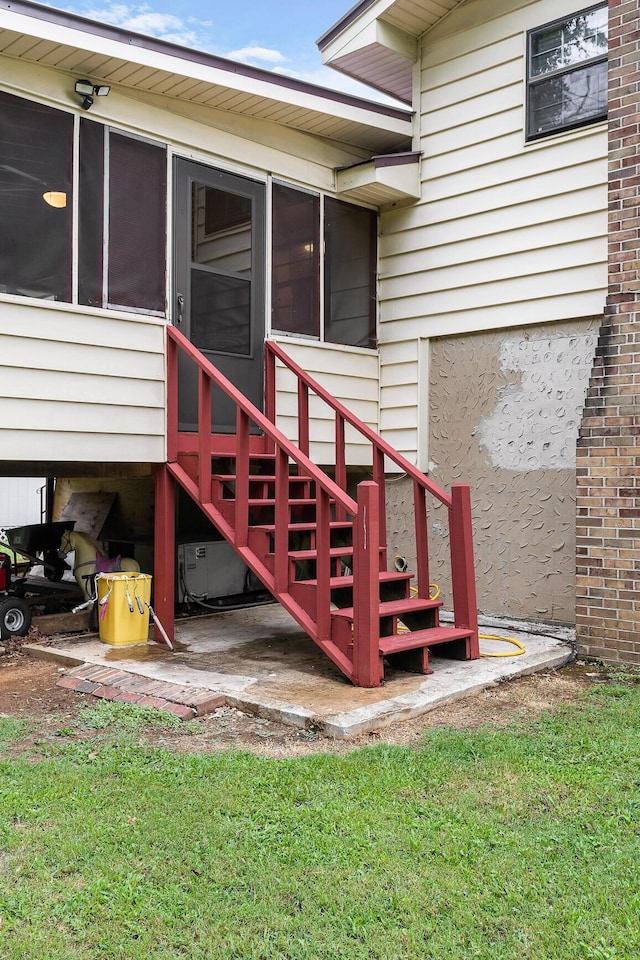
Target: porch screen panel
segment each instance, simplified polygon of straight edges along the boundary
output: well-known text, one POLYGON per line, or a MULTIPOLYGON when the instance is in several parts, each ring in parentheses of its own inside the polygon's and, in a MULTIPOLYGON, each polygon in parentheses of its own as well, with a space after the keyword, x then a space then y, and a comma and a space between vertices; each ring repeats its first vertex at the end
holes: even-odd
POLYGON ((164 148, 111 132, 109 139, 109 234, 108 295, 109 305, 134 308, 160 313, 165 312, 166 282, 166 153, 164 148))
POLYGON ((320 334, 319 292, 320 288, 320 201, 318 196, 275 183, 273 187, 272 280, 272 326, 274 330, 318 338, 320 334))
POLYGON ((79 272, 79 303, 89 306, 103 306, 103 276, 104 192, 104 158, 105 130, 104 125, 81 118, 80 124, 79 161, 79 241, 78 250, 79 272))
POLYGON ((192 185, 191 208, 191 340, 202 351, 249 357, 252 350, 252 333, 253 199, 215 186, 194 181, 192 185))
POLYGON ((71 298, 72 234, 72 173, 73 119, 71 115, 0 91, 0 289, 4 292, 31 297, 69 302, 71 298))
POLYGON ((339 201, 327 197, 325 204, 325 341, 363 347, 375 347, 376 299, 376 216, 372 211, 339 201))
POLYGON ((251 349, 250 308, 251 304, 251 284, 245 280, 198 271, 192 271, 191 335, 192 341, 200 350, 247 356, 251 349))

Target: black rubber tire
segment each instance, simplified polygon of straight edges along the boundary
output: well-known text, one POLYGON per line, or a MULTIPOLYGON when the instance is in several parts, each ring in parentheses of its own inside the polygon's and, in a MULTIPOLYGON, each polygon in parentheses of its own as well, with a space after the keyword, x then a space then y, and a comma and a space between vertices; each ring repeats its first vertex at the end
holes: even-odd
POLYGON ((26 601, 17 597, 9 597, 0 599, 0 639, 4 640, 16 636, 22 637, 27 634, 31 625, 31 621, 32 617, 30 608, 26 601))

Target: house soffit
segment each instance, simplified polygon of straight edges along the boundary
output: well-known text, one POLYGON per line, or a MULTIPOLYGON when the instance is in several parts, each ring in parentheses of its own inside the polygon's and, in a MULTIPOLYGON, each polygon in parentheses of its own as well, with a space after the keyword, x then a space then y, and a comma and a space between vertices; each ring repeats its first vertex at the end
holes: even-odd
POLYGON ((411 138, 411 115, 408 111, 293 80, 209 54, 157 40, 23 0, 0 0, 0 55, 64 71, 73 80, 88 77, 94 82, 199 104, 214 109, 272 121, 327 139, 333 140, 374 152, 403 149, 411 138))
POLYGON ((347 199, 354 199, 380 207, 401 202, 414 202, 421 197, 420 172, 420 152, 407 152, 374 156, 367 162, 355 164, 336 170, 336 184, 338 193, 347 199))
POLYGON ((361 0, 317 41, 324 63, 406 103, 411 103, 413 66, 418 56, 418 38, 466 0, 361 0))

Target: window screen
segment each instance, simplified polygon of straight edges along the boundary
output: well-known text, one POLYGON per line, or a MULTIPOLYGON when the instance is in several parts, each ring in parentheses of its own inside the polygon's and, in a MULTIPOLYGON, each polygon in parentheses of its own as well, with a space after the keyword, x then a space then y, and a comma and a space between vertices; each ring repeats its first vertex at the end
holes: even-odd
POLYGON ((274 329, 294 334, 318 337, 320 333, 319 293, 320 285, 320 224, 319 220, 320 204, 319 197, 275 183, 273 189, 273 239, 272 296, 272 325, 274 329))
POLYGON ((372 211, 328 198, 325 202, 325 271, 324 280, 325 302, 325 340, 332 342, 364 347, 375 347, 376 263, 376 216, 372 211))
POLYGON ((166 154, 163 148, 112 132, 109 141, 109 230, 108 300, 110 305, 135 308, 158 312, 165 311, 166 227, 166 154))
POLYGON ((73 116, 40 104, 0 92, 0 290, 8 293, 45 299, 71 301, 72 225, 72 170, 73 116))

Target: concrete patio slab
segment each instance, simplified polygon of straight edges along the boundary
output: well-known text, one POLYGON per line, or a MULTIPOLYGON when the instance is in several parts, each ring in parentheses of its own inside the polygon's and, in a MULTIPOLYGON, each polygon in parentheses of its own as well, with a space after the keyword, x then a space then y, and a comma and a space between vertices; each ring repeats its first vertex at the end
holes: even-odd
POLYGON ((483 620, 481 633, 511 637, 522 644, 526 652, 517 654, 516 646, 496 640, 481 640, 481 651, 486 654, 503 654, 468 662, 431 657, 432 675, 424 676, 386 668, 385 682, 379 689, 354 688, 279 605, 269 604, 181 620, 176 623, 176 648, 173 652, 154 642, 129 646, 104 644, 96 634, 60 638, 23 647, 30 655, 57 660, 68 668, 64 673, 85 687, 103 684, 103 692, 96 695, 132 700, 132 690, 144 697, 161 695, 167 701, 180 704, 224 702, 246 712, 298 726, 313 727, 330 737, 347 738, 416 716, 511 677, 563 666, 571 659, 573 635, 569 628, 519 621, 483 620))

